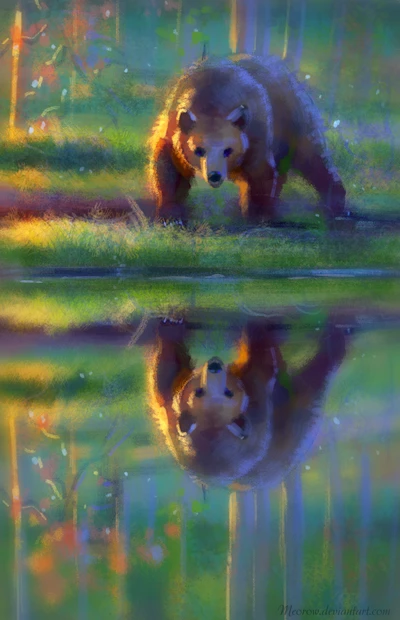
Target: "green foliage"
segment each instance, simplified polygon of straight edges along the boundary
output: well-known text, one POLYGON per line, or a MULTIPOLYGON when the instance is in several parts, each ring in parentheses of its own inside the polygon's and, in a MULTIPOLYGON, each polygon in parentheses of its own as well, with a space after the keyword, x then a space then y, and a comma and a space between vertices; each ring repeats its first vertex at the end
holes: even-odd
POLYGON ((38 139, 27 139, 20 142, 10 142, 6 141, 0 142, 0 154, 2 169, 12 171, 28 167, 62 170, 78 170, 83 167, 93 170, 100 170, 110 168, 120 171, 145 166, 147 155, 144 146, 134 146, 127 138, 123 139, 123 134, 119 134, 118 144, 114 146, 105 140, 97 138, 89 138, 65 139, 61 143, 49 137, 38 139))
POLYGON ((197 44, 209 42, 209 37, 203 33, 198 31, 197 32, 193 31, 192 34, 192 44, 197 45, 197 44))
POLYGON ((162 28, 158 27, 155 32, 158 36, 163 40, 167 41, 171 43, 176 43, 176 36, 173 31, 171 31, 166 28, 162 28))

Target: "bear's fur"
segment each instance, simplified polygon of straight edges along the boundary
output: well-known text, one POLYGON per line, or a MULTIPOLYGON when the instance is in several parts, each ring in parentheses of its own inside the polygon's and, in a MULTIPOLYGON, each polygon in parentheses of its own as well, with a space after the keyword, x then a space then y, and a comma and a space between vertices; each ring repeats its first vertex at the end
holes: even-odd
POLYGON ((148 390, 150 407, 168 448, 179 464, 200 482, 242 490, 265 485, 276 486, 290 470, 304 459, 318 432, 322 415, 322 403, 329 379, 343 360, 345 353, 345 335, 329 321, 320 336, 317 354, 298 372, 289 377, 279 347, 280 333, 264 319, 248 322, 239 343, 237 359, 227 366, 216 357, 197 369, 188 350, 188 329, 185 322, 172 324, 160 323, 156 339, 156 345, 148 359, 148 390))
POLYGON ((236 55, 230 58, 208 58, 192 66, 177 82, 170 92, 164 109, 155 123, 149 142, 150 150, 149 185, 156 199, 158 219, 179 219, 186 223, 188 218, 185 203, 193 180, 198 173, 213 187, 218 187, 226 178, 239 186, 241 207, 248 220, 255 222, 276 217, 279 195, 290 168, 301 174, 319 193, 328 219, 343 215, 345 204, 345 190, 326 148, 323 125, 318 111, 305 87, 298 82, 281 59, 274 57, 263 59, 247 55, 236 55))

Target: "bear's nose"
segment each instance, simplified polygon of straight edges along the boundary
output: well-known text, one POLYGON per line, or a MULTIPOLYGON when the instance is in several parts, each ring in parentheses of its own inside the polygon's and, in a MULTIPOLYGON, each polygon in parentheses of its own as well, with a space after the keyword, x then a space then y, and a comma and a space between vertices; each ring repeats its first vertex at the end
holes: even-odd
POLYGON ((218 187, 222 182, 222 176, 220 172, 216 171, 212 171, 208 176, 208 181, 210 185, 214 187, 218 187))

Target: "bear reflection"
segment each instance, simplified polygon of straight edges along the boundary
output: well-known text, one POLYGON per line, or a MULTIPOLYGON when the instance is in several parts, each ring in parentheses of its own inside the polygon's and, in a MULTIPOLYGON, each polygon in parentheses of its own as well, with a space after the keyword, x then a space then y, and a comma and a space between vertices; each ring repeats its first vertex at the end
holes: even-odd
POLYGON ((278 484, 290 470, 305 457, 317 434, 322 413, 321 406, 328 380, 345 356, 345 334, 328 320, 320 335, 316 354, 300 371, 289 376, 279 347, 283 332, 265 320, 253 320, 247 323, 239 340, 236 360, 228 364, 218 357, 211 357, 203 366, 196 366, 190 354, 188 325, 183 319, 175 323, 165 319, 157 328, 155 352, 149 362, 149 390, 152 409, 169 448, 181 466, 203 483, 242 489, 278 484))

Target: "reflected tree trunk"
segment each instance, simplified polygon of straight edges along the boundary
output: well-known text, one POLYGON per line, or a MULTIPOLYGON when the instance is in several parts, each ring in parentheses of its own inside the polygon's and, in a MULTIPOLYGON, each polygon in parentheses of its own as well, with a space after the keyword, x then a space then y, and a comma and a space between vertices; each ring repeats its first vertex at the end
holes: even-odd
POLYGON ((304 531, 302 485, 300 468, 297 468, 287 476, 285 481, 286 495, 286 512, 284 516, 285 558, 285 605, 289 604, 296 608, 301 608, 302 604, 302 569, 303 565, 302 558, 304 531))
POLYGON ((341 607, 343 603, 344 586, 343 565, 343 502, 342 483, 336 441, 335 437, 331 437, 329 442, 330 456, 330 474, 331 502, 331 533, 333 549, 334 577, 334 602, 336 607, 341 607))
POLYGON ((16 411, 9 411, 9 435, 11 458, 11 491, 12 513, 14 524, 14 583, 15 591, 14 595, 15 605, 15 614, 16 620, 24 620, 26 615, 23 603, 22 592, 22 583, 23 577, 22 572, 23 568, 22 531, 22 512, 20 486, 19 478, 18 461, 17 436, 16 429, 16 411))
POLYGON ((367 594, 367 555, 369 535, 371 515, 371 492, 370 469, 370 463, 368 454, 364 453, 361 460, 360 500, 360 546, 359 569, 359 599, 358 603, 360 608, 364 608, 368 605, 367 594))
POLYGON ((246 53, 250 54, 254 53, 256 46, 257 10, 257 0, 231 0, 230 35, 230 48, 233 53, 246 53))
POLYGON ((226 620, 242 620, 251 616, 251 612, 248 605, 247 593, 252 591, 252 578, 253 574, 252 567, 253 562, 252 551, 255 543, 254 534, 254 495, 252 491, 232 492, 229 499, 229 548, 227 566, 226 611, 226 620))
POLYGON ((263 618, 267 618, 267 589, 270 563, 269 552, 270 506, 269 490, 266 488, 256 489, 254 494, 255 508, 255 538, 253 562, 253 619, 256 620, 263 618))

